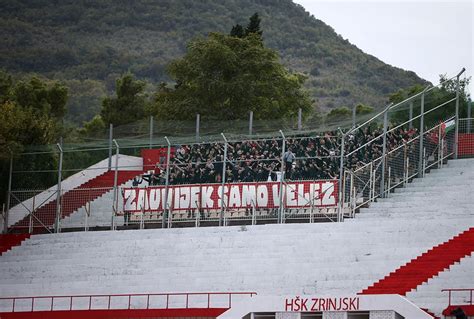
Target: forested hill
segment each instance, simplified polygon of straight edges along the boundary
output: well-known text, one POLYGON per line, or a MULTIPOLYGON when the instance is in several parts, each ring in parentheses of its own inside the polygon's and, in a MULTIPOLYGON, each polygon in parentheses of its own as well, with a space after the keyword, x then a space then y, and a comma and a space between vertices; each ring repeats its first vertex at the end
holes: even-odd
POLYGON ((261 26, 265 43, 278 51, 284 63, 292 70, 306 73, 308 77, 306 85, 315 100, 315 104, 324 110, 341 106, 352 106, 360 102, 379 108, 385 104, 389 93, 424 81, 411 72, 390 66, 363 52, 336 34, 331 27, 311 16, 300 6, 288 0, 102 0, 0 0, 0 26, 2 42, 0 49, 0 67, 15 74, 38 73, 52 79, 62 79, 70 87, 69 118, 79 122, 89 119, 100 109, 100 98, 113 89, 117 77, 127 71, 154 84, 167 80, 166 66, 170 60, 183 55, 188 41, 198 36, 204 36, 213 31, 228 33, 235 23, 246 25, 251 14, 258 12, 262 20, 261 26))

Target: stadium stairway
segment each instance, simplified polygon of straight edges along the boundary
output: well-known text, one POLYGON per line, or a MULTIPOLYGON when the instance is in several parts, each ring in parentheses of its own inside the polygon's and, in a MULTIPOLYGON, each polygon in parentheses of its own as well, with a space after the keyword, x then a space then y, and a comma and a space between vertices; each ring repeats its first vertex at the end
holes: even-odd
POLYGON ((0 234, 0 255, 13 248, 13 247, 21 245, 22 242, 30 237, 30 234, 0 234))
POLYGON ((453 223, 460 216, 470 217, 465 226, 465 230, 447 241, 440 241, 437 245, 403 265, 392 270, 387 276, 361 291, 362 294, 395 293, 406 295, 408 299, 440 316, 447 301, 447 294, 440 291, 447 288, 474 288, 474 268, 471 255, 474 250, 474 202, 472 195, 474 188, 474 159, 469 159, 451 161, 442 169, 433 170, 422 179, 415 179, 404 188, 397 189, 385 199, 380 199, 368 208, 361 209, 360 213, 352 222, 358 223, 368 221, 383 220, 390 222, 415 218, 428 221, 435 219, 450 217, 453 223))
MULTIPOLYGON (((115 173, 116 172, 111 170, 104 173, 71 190, 64 192, 61 198, 61 217, 64 218, 68 216, 86 204, 109 192, 113 189, 115 173)), ((40 231, 45 227, 52 227, 55 221, 57 200, 55 199, 36 210, 32 222, 34 231, 40 231)), ((124 170, 119 170, 118 175, 117 184, 120 185, 132 179, 141 173, 141 171, 133 170, 128 171, 124 170)), ((28 228, 29 222, 29 216, 25 216, 24 218, 10 228, 28 228)))
POLYGON ((463 258, 470 255, 474 250, 474 227, 441 244, 434 247, 413 260, 412 260, 361 292, 363 294, 397 294, 404 295, 429 279, 448 268, 451 265, 458 262, 463 258))
MULTIPOLYGON (((86 209, 86 205, 80 208, 72 214, 65 217, 61 222, 61 229, 74 229, 100 227, 111 227, 112 214, 113 192, 111 191, 89 202, 86 209)), ((117 217, 114 222, 115 226, 123 226, 123 217, 117 217)), ((123 211, 123 197, 119 195, 118 207, 118 211, 123 211)), ((127 188, 132 187, 132 181, 130 180, 120 186, 127 188)))

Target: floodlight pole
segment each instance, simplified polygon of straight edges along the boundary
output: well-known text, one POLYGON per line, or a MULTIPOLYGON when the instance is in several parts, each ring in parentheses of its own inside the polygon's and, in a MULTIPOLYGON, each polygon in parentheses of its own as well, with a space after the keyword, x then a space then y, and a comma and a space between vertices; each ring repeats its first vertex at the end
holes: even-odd
POLYGON ((224 192, 226 173, 226 161, 227 157, 228 141, 224 133, 220 133, 223 138, 225 143, 224 146, 223 166, 222 171, 221 192, 221 209, 219 221, 219 226, 225 226, 224 220, 225 210, 225 205, 224 196, 225 190, 224 192))
POLYGON ((118 174, 119 156, 120 148, 118 142, 114 139, 113 138, 113 142, 116 148, 115 162, 114 181, 114 187, 113 202, 114 200, 113 206, 113 210, 111 224, 111 230, 115 230, 115 215, 117 214, 118 208, 118 174))
POLYGON ((279 130, 280 133, 282 137, 282 146, 281 163, 280 174, 279 195, 279 206, 278 223, 284 223, 284 213, 283 194, 284 172, 284 167, 285 163, 284 158, 286 150, 285 151, 286 143, 286 138, 282 130, 279 130))
POLYGON ((13 153, 11 153, 10 158, 9 170, 8 189, 6 203, 6 210, 4 218, 4 226, 3 233, 5 233, 5 235, 8 231, 8 220, 10 207, 11 187, 12 181, 13 161, 13 153))
POLYGON ((455 125, 455 137, 454 158, 457 159, 458 157, 458 153, 459 133, 459 106, 460 86, 460 78, 461 74, 465 72, 465 68, 463 68, 458 74, 456 77, 456 98, 455 125))
POLYGON ((168 222, 169 226, 171 221, 169 215, 170 215, 168 210, 169 184, 170 161, 171 149, 171 144, 167 136, 164 137, 167 143, 167 154, 166 167, 165 188, 165 198, 162 205, 163 206, 162 227, 164 229, 168 222))
POLYGON ((61 192, 62 172, 63 158, 62 137, 59 144, 58 142, 56 145, 59 150, 59 158, 58 175, 57 186, 56 207, 55 229, 56 234, 60 232, 61 204, 61 192))

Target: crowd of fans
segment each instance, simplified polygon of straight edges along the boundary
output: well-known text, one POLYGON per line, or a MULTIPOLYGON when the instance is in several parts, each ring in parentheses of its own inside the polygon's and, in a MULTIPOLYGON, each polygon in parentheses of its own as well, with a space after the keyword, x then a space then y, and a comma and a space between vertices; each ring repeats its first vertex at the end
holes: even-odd
MULTIPOLYGON (((339 175, 341 144, 341 139, 336 131, 331 131, 319 136, 309 137, 294 137, 285 139, 285 153, 282 152, 282 138, 228 142, 226 163, 225 182, 233 182, 277 181, 282 173, 282 161, 284 180, 291 180, 337 179, 339 175)), ((199 143, 195 144, 177 146, 174 155, 171 159, 170 167, 169 184, 221 183, 224 163, 224 143, 199 143)), ((366 127, 346 136, 344 154, 348 155, 343 164, 350 169, 355 169, 381 156, 383 146, 382 129, 366 127)), ((406 142, 417 134, 416 129, 407 130, 400 128, 387 133, 387 150, 389 151, 406 142)), ((144 180, 151 185, 164 184, 166 179, 165 163, 158 164, 154 173, 142 176, 144 180)), ((137 180, 135 184, 142 182, 137 180)))

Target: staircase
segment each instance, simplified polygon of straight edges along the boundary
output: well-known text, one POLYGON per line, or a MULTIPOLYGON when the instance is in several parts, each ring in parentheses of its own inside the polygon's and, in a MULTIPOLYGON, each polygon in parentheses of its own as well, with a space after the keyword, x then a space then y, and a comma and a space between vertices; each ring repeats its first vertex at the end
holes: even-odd
MULTIPOLYGON (((437 232, 429 235, 434 238, 438 238, 438 242, 428 249, 393 268, 383 279, 360 291, 363 294, 388 293, 398 293, 404 295, 418 306, 428 309, 437 316, 441 316, 447 302, 447 295, 440 290, 447 288, 469 288, 474 287, 474 253, 474 237, 473 233, 474 221, 474 159, 452 160, 441 169, 434 169, 422 179, 415 179, 404 187, 396 189, 394 193, 390 193, 388 198, 379 199, 368 208, 362 208, 355 218, 347 222, 363 225, 368 222, 377 222, 381 224, 400 223, 401 227, 420 222, 420 232, 423 228, 423 220, 426 224, 436 221, 446 220, 446 223, 440 223, 440 230, 453 224, 463 226, 461 230, 450 238, 442 239, 437 232), (468 218, 464 223, 464 227, 460 222, 464 218, 468 218)), ((416 241, 411 244, 416 245, 416 241)))
POLYGON ((12 247, 21 245, 22 242, 30 237, 30 234, 0 234, 0 256, 4 253, 11 249, 12 247))
POLYGON ((405 295, 410 291, 434 276, 447 269, 453 264, 460 261, 463 258, 471 254, 474 250, 474 227, 456 236, 450 240, 432 248, 415 259, 406 264, 361 292, 360 294, 396 294, 405 295))
MULTIPOLYGON (((68 216, 78 209, 82 207, 87 203, 105 194, 113 189, 114 183, 115 171, 108 171, 71 190, 64 192, 61 197, 61 217, 63 218, 68 216)), ((33 231, 40 230, 45 227, 50 227, 54 225, 56 213, 57 200, 56 199, 35 210, 32 220, 33 231)), ((131 170, 133 171, 118 171, 117 185, 120 185, 132 179, 141 173, 141 171, 131 170)), ((30 220, 30 216, 26 216, 10 228, 16 229, 24 229, 29 227, 30 220)))

